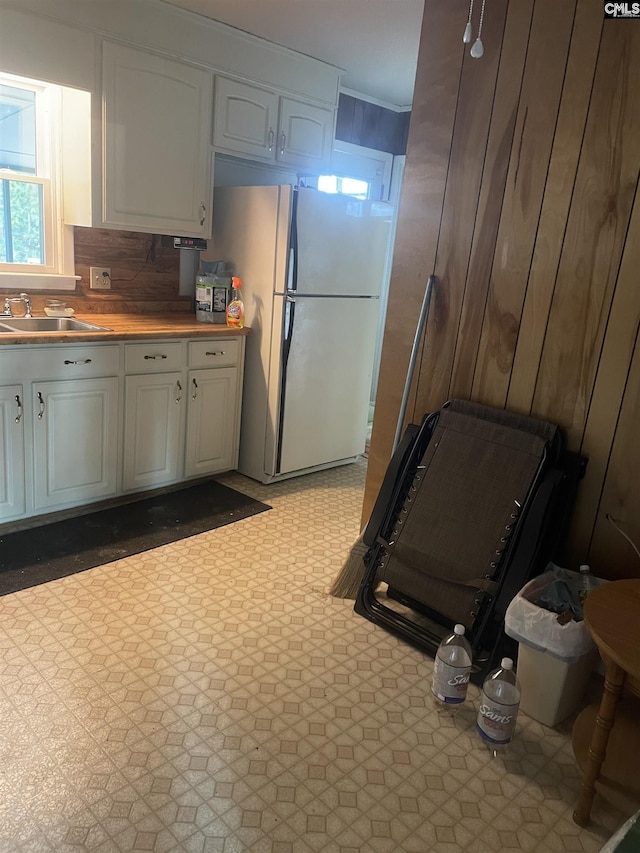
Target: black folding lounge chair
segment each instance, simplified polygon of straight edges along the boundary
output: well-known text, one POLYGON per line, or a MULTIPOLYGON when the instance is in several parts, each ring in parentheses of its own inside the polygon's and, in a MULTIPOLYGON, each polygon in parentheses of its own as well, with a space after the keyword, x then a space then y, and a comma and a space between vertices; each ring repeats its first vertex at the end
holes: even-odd
POLYGON ((474 653, 474 681, 479 681, 504 651, 513 652, 502 629, 506 606, 529 578, 543 570, 560 548, 585 460, 564 450, 561 432, 554 424, 465 401, 451 400, 419 426, 408 427, 390 463, 363 538, 366 547, 365 572, 356 600, 355 611, 432 655, 441 640, 457 622, 465 625, 474 653))

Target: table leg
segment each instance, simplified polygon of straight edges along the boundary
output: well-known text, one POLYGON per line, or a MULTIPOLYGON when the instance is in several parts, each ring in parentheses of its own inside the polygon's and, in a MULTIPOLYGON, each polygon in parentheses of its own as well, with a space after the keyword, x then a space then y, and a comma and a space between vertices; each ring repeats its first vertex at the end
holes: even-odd
POLYGON ((607 746, 611 730, 614 723, 616 706, 624 685, 626 675, 624 670, 609 659, 606 663, 606 673, 604 688, 588 753, 587 765, 585 769, 578 799, 573 815, 574 822, 582 827, 589 824, 592 804, 595 793, 595 783, 599 777, 602 765, 605 759, 607 746))

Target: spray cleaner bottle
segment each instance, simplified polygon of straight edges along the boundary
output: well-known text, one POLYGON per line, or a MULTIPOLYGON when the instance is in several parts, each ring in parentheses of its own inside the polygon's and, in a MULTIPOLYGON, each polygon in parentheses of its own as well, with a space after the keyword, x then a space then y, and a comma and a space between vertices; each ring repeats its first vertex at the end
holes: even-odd
POLYGON ((240 278, 233 276, 232 281, 233 297, 226 309, 226 323, 228 327, 236 328, 240 329, 244 327, 245 314, 244 305, 241 294, 241 290, 242 282, 240 278))

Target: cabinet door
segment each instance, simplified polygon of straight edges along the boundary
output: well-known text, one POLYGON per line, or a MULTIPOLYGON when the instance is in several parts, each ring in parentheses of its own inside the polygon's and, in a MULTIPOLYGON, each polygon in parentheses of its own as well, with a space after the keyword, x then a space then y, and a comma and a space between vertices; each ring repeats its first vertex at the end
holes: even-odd
POLYGON ((319 170, 328 165, 330 160, 333 134, 334 115, 332 110, 315 106, 293 99, 282 97, 280 103, 279 131, 277 149, 277 158, 279 162, 289 165, 319 170))
POLYGON ((230 470, 237 465, 237 452, 236 429, 238 402, 238 368, 214 368, 190 371, 188 389, 189 394, 187 424, 185 471, 187 477, 200 476, 220 471, 230 470))
POLYGON ((175 482, 179 477, 179 447, 183 394, 182 372, 169 373, 127 376, 125 382, 125 409, 123 487, 125 491, 149 488, 175 482))
POLYGON ((211 120, 212 74, 202 69, 170 59, 108 42, 103 43, 103 185, 102 216, 105 226, 172 235, 209 237, 211 232, 210 199, 211 194, 209 141, 211 120))
POLYGON ((213 144, 215 148, 226 150, 269 161, 274 161, 277 130, 278 106, 278 96, 266 90, 222 77, 216 77, 213 144))
POLYGON ((111 496, 116 494, 118 407, 118 378, 106 378, 37 382, 32 384, 34 447, 34 503, 36 510, 70 505, 111 496))
POLYGON ((0 519, 4 521, 25 514, 25 461, 24 457, 23 390, 21 385, 0 387, 0 519))

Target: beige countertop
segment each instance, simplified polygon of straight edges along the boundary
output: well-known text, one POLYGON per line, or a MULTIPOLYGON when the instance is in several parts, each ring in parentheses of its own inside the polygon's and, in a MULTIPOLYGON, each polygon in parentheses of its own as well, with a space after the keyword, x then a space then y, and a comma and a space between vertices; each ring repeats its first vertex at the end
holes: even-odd
MULTIPOLYGON (((73 317, 104 327, 109 331, 20 332, 12 333, 0 333, 0 345, 37 344, 139 340, 155 338, 212 337, 224 337, 250 334, 250 328, 232 329, 223 324, 214 324, 197 321, 194 315, 188 313, 162 314, 119 314, 77 313, 73 317)), ((7 322, 11 322, 10 318, 6 318, 7 322)))

